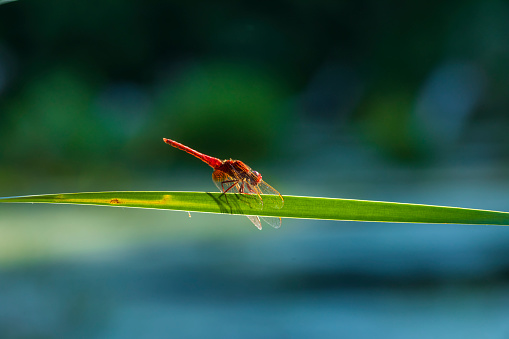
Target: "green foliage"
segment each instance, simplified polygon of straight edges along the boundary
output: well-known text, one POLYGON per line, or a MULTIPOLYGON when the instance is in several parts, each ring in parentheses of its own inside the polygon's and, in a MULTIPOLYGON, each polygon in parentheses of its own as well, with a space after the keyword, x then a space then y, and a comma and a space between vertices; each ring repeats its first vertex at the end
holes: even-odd
MULTIPOLYGON (((102 192, 72 193, 1 198, 0 203, 43 203, 96 205, 137 208, 165 209, 195 212, 222 213, 229 214, 270 216, 288 218, 298 218, 361 221, 382 222, 431 223, 473 224, 509 225, 509 213, 505 212, 426 205, 371 201, 343 199, 291 196, 283 196, 285 201, 283 208, 279 209, 273 208, 270 203, 264 203, 263 210, 255 202, 256 197, 244 194, 228 194, 197 192, 167 192, 163 191, 149 192, 132 192, 102 192)), ((263 196, 265 202, 271 196, 263 196)))

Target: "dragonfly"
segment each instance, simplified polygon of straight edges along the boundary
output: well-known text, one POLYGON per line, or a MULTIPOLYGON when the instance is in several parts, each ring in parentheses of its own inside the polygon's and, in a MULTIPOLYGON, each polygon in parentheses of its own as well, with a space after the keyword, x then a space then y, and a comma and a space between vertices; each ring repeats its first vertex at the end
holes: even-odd
MULTIPOLYGON (((241 161, 232 159, 222 160, 206 155, 180 143, 163 137, 164 142, 176 148, 186 152, 192 155, 206 163, 213 168, 212 179, 215 184, 223 194, 230 193, 238 193, 243 195, 247 195, 251 198, 248 202, 253 202, 256 206, 253 208, 262 209, 264 205, 273 207, 277 209, 283 208, 284 200, 280 193, 264 181, 260 173, 253 170, 241 161)), ((278 229, 281 225, 281 217, 269 217, 249 215, 248 218, 258 229, 262 229, 261 219, 273 227, 278 229)))

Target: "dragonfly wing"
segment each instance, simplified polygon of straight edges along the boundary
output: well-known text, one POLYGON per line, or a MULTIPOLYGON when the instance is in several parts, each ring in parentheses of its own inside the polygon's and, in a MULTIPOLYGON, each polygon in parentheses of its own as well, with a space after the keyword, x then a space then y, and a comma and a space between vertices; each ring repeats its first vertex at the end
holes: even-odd
MULTIPOLYGON (((280 193, 271 186, 266 183, 266 182, 262 180, 258 183, 257 187, 260 193, 263 194, 263 203, 264 207, 269 207, 277 209, 281 209, 284 204, 284 200, 280 193)), ((259 217, 271 226, 277 229, 280 228, 282 221, 280 217, 259 217)))
POLYGON ((262 230, 262 227, 260 219, 258 216, 247 216, 250 221, 260 230, 262 230))
POLYGON ((265 206, 269 206, 277 209, 281 209, 282 208, 284 204, 284 200, 280 193, 271 186, 266 183, 266 182, 262 180, 256 186, 260 194, 263 194, 267 196, 262 197, 263 202, 265 206))
POLYGON ((282 221, 280 217, 259 217, 271 226, 277 229, 281 227, 281 225, 282 221))
POLYGON ((212 179, 214 183, 218 188, 221 192, 226 193, 224 192, 233 193, 238 193, 239 189, 238 180, 225 172, 221 170, 215 170, 212 175, 212 179))

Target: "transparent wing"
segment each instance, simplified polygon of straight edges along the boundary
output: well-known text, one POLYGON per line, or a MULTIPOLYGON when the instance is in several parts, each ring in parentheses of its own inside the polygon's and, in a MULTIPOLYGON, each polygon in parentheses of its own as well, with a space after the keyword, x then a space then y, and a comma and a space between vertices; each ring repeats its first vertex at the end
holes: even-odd
POLYGON ((261 219, 257 216, 247 216, 248 219, 260 230, 262 230, 262 226, 260 220, 261 219))
POLYGON ((271 226, 277 229, 280 228, 281 224, 281 218, 277 217, 272 217, 252 216, 247 216, 248 219, 260 230, 262 230, 262 225, 260 220, 263 220, 271 226))
MULTIPOLYGON (((272 207, 270 208, 281 209, 284 204, 284 200, 280 193, 271 186, 262 180, 257 184, 255 188, 257 192, 260 196, 263 203, 263 208, 272 207)), ((275 228, 280 228, 282 221, 280 217, 267 217, 261 216, 259 217, 271 226, 275 228)))
POLYGON ((280 193, 272 187, 262 180, 256 186, 258 190, 259 194, 263 194, 265 196, 261 197, 263 201, 264 206, 269 206, 273 208, 280 209, 284 206, 284 200, 280 193))
POLYGON ((277 229, 281 227, 281 225, 282 221, 280 217, 263 217, 261 216, 259 217, 271 226, 277 229))

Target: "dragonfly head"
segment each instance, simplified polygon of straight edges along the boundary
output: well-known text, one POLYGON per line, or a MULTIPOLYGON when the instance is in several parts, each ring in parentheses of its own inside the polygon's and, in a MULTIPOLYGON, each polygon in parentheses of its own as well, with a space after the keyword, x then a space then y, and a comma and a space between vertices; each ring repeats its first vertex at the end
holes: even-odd
POLYGON ((255 177, 255 183, 258 184, 261 180, 262 182, 262 177, 260 173, 256 171, 252 171, 252 172, 255 177))

